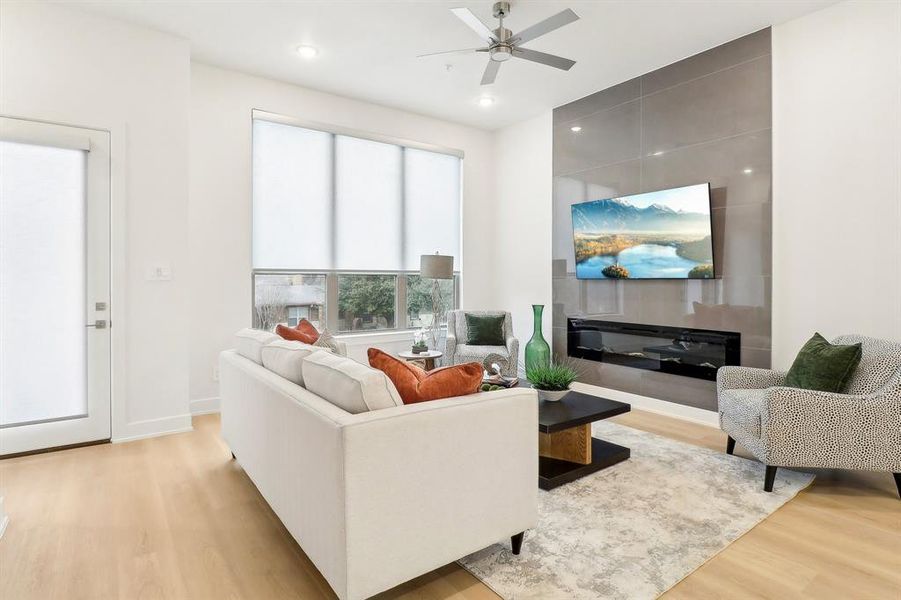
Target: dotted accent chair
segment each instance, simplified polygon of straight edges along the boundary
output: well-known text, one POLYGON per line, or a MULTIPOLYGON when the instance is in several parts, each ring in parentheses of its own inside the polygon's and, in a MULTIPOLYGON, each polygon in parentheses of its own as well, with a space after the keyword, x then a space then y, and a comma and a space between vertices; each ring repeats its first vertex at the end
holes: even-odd
POLYGON ((736 440, 766 466, 764 489, 771 492, 778 467, 836 468, 892 472, 901 496, 901 343, 854 335, 846 335, 833 339, 834 344, 862 343, 862 359, 846 390, 841 394, 784 387, 785 372, 745 367, 721 367, 717 376, 720 427, 728 436, 727 453, 732 454, 736 440))
POLYGON ((447 335, 444 354, 448 365, 460 364, 470 362, 482 362, 490 354, 497 354, 503 357, 505 363, 502 367, 502 375, 512 377, 517 375, 519 352, 519 342, 513 335, 512 318, 511 313, 503 311, 475 311, 453 310, 447 312, 447 335), (506 341, 505 346, 472 345, 466 344, 467 336, 465 313, 482 316, 504 316, 504 337, 506 341))

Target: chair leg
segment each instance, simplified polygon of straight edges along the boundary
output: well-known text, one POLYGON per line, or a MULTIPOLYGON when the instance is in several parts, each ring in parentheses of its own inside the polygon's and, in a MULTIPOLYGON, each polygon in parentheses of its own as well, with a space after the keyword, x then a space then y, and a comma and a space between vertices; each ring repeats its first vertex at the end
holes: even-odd
POLYGON ((512 536, 511 537, 512 553, 515 555, 519 555, 521 550, 522 543, 524 538, 524 532, 521 532, 512 536))
POLYGON ((774 481, 777 470, 777 466, 766 465, 765 478, 764 491, 768 492, 772 492, 773 488, 774 481))
POLYGON ((727 436, 727 440, 726 453, 730 455, 734 454, 735 443, 736 443, 734 439, 730 436, 727 436))
POLYGON ((231 452, 231 457, 234 461, 236 458, 236 457, 234 453, 235 452, 231 452))
POLYGON ((901 496, 901 473, 893 473, 893 475, 896 486, 899 496, 900 498, 901 496))

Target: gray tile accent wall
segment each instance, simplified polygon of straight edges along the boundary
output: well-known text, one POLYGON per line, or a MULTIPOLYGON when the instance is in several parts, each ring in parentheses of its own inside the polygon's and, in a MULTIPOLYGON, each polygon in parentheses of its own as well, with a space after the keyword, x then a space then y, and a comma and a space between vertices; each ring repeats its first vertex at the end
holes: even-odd
MULTIPOLYGON (((760 367, 771 365, 771 31, 765 29, 554 109, 553 305, 553 341, 555 354, 566 355, 566 317, 587 316, 608 320, 735 331, 742 333, 742 364, 760 367), (711 183, 717 280, 661 281, 582 281, 575 279, 570 206, 575 203, 707 182, 711 183), (569 129, 575 124, 583 128, 576 134, 569 129)), ((715 411, 715 383, 583 360, 577 360, 585 382, 715 411)))

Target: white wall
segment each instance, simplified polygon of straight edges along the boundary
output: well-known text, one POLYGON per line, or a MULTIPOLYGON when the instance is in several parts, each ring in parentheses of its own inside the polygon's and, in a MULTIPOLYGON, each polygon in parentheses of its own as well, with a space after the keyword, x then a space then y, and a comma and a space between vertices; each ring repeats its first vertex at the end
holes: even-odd
MULTIPOLYGON (((195 401, 219 395, 213 372, 219 350, 230 346, 234 331, 251 324, 251 112, 254 108, 290 116, 464 150, 463 247, 462 305, 466 308, 487 308, 493 305, 494 249, 498 226, 493 220, 493 139, 490 133, 464 126, 257 77, 195 63, 191 67, 191 166, 189 220, 191 264, 190 315, 190 394, 195 401)), ((348 351, 356 355, 372 343, 371 338, 356 338, 348 351)), ((402 349, 412 338, 389 342, 388 349, 402 349)))
MULTIPOLYGON (((113 332, 116 349, 113 434, 117 440, 189 427, 188 400, 217 396, 213 369, 218 351, 230 344, 232 332, 250 323, 250 115, 253 108, 464 150, 463 307, 511 309, 523 347, 532 333, 530 304, 546 304, 544 334, 551 341, 551 112, 492 133, 405 112, 190 62, 187 42, 154 31, 45 4, 5 3, 0 5, 0 113, 111 130, 113 145, 114 272, 113 332), (172 282, 146 281, 146 270, 157 263, 171 266, 172 282)), ((839 4, 774 28, 774 365, 786 366, 801 343, 816 329, 829 336, 852 331, 901 339, 901 93, 898 76, 901 11, 897 2, 839 4)))
POLYGON ((494 306, 512 311, 515 334, 520 341, 520 362, 526 344, 533 332, 532 304, 544 304, 543 329, 545 339, 551 344, 552 287, 551 282, 552 227, 552 112, 548 111, 532 119, 506 127, 496 132, 495 143, 499 157, 496 167, 494 206, 497 223, 493 236, 495 245, 496 263, 493 274, 494 306))
MULTIPOLYGON (((189 428, 186 336, 187 244, 189 46, 185 41, 149 30, 47 4, 0 3, 0 114, 110 130, 112 145, 113 262, 112 330, 114 351, 113 438, 121 439, 189 428), (146 281, 146 270, 154 264, 169 264, 173 280, 166 282, 146 281)), ((35 328, 52 332, 52 322, 35 328)))
POLYGON ((788 367, 800 347, 816 330, 828 337, 851 332, 901 340, 901 75, 901 5, 897 2, 844 2, 773 28, 773 367, 788 367))

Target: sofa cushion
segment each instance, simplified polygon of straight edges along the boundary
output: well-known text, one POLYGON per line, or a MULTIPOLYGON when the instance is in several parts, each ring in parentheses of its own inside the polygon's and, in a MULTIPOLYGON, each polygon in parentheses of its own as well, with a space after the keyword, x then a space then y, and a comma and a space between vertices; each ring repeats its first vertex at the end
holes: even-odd
POLYGON ((384 372, 393 383, 401 397, 404 404, 410 404, 432 400, 462 396, 477 392, 482 381, 483 369, 479 363, 469 363, 436 369, 428 372, 408 362, 397 358, 375 348, 369 348, 367 352, 370 365, 384 372))
POLYGON ((265 368, 290 381, 300 386, 304 385, 302 370, 303 360, 315 352, 328 352, 327 349, 305 344, 301 342, 278 339, 264 346, 261 350, 262 364, 265 368))
POLYGON ((723 417, 750 434, 760 438, 761 432, 761 417, 765 404, 767 390, 751 389, 732 389, 721 391, 719 395, 719 412, 723 417))
POLYGON ((838 393, 842 392, 851 379, 861 359, 862 353, 861 343, 847 345, 831 344, 817 332, 813 337, 801 348, 786 376, 785 385, 789 387, 838 393))
POLYGON ((328 352, 318 352, 312 354, 302 361, 303 378, 306 389, 348 412, 353 414, 397 406, 402 406, 403 402, 394 385, 383 372, 345 357, 328 352))
POLYGON ((484 358, 490 354, 498 354, 509 360, 509 352, 505 346, 492 346, 461 344, 457 344, 455 354, 456 360, 466 362, 470 361, 481 362, 484 358))
POLYGON ((248 328, 238 331, 235 335, 235 350, 242 356, 251 360, 257 364, 262 364, 261 349, 267 344, 280 338, 272 332, 248 328))

